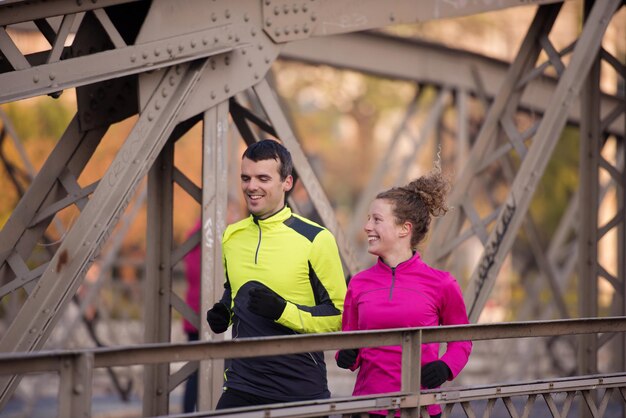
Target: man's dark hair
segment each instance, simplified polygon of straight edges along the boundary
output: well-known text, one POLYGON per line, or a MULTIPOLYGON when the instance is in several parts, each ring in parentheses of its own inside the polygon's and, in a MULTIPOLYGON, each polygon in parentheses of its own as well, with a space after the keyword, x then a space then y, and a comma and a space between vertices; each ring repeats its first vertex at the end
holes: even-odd
POLYGON ((242 155, 242 159, 247 158, 255 162, 263 160, 274 159, 280 163, 279 169, 279 173, 282 181, 293 172, 293 164, 291 155, 287 149, 283 145, 276 141, 271 139, 264 139, 249 146, 242 155))

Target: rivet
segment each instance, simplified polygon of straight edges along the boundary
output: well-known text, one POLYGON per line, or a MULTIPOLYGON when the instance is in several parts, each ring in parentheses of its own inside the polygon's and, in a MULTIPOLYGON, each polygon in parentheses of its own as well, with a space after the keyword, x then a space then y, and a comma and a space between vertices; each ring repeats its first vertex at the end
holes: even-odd
POLYGON ((241 52, 242 55, 246 55, 247 54, 247 50, 246 49, 242 49, 241 52))
POLYGON ((270 63, 270 60, 267 56, 265 59, 265 63, 268 64, 270 63))
POLYGON ((217 18, 214 12, 213 14, 212 12, 211 17, 211 19, 214 23, 217 19, 217 18))
POLYGON ((317 16, 314 14, 311 15, 311 20, 314 21, 316 21, 317 20, 317 16))
POLYGON ((294 3, 293 7, 293 11, 294 13, 298 13, 299 9, 296 3, 295 5, 294 3))
POLYGON ((239 42, 240 39, 238 35, 236 35, 235 38, 235 42, 239 42))
POLYGON ((54 80, 56 77, 54 73, 50 73, 49 75, 49 79, 51 80, 54 80))
POLYGON ((264 47, 263 44, 259 44, 258 47, 259 51, 263 50, 264 47))
POLYGON ((390 21, 393 21, 391 22, 395 21, 395 16, 393 13, 389 15, 391 16, 389 17, 390 21))
POLYGON ((191 40, 190 43, 191 48, 195 48, 196 46, 196 42, 195 40, 191 40))
POLYGON ((259 77, 259 76, 256 72, 254 75, 255 80, 256 79, 260 78, 259 77))
POLYGON ((304 24, 303 28, 303 32, 306 33, 310 32, 309 31, 309 28, 307 24, 304 24))
POLYGON ((132 63, 136 62, 136 58, 137 58, 135 54, 132 54, 130 58, 131 62, 134 62, 132 63))
POLYGON ((184 46, 181 44, 179 44, 178 48, 179 52, 182 52, 184 50, 184 46))
POLYGON ((224 62, 227 67, 230 63, 230 56, 226 55, 224 58, 224 62))
POLYGON ((225 16, 227 19, 231 19, 230 18, 231 15, 229 10, 227 9, 225 12, 225 16))
POLYGON ((31 328, 29 332, 32 334, 36 333, 36 328, 31 328))
POLYGON ((212 70, 215 70, 216 68, 216 63, 214 59, 211 59, 210 63, 212 70))
POLYGON ((226 84, 224 87, 225 92, 228 93, 230 92, 230 87, 226 84))
POLYGON ((78 6, 82 6, 82 2, 83 4, 82 0, 77 0, 77 2, 76 2, 78 6))
POLYGON ((147 52, 143 52, 142 55, 143 59, 147 59, 148 58, 148 54, 147 52))
POLYGON ((40 80, 38 75, 35 75, 33 78, 33 82, 36 83, 38 83, 40 80))
POLYGON ((208 40, 205 38, 203 38, 202 41, 203 45, 207 46, 206 45, 208 44, 208 40))
POLYGON ((166 88, 163 88, 161 92, 162 96, 162 97, 166 98, 168 96, 168 92, 167 92, 166 88))
POLYGON ((267 27, 271 27, 272 23, 270 19, 266 19, 266 22, 265 23, 267 27))
POLYGON ((265 3, 268 7, 271 3, 271 0, 266 0, 265 3))
POLYGON ((175 69, 175 73, 178 75, 180 75, 182 71, 182 67, 179 65, 177 65, 173 68, 175 69))
POLYGON ((254 28, 251 29, 251 34, 253 37, 256 36, 256 29, 254 28))
POLYGON ((167 52, 171 55, 173 50, 171 46, 168 45, 166 51, 167 49, 167 52))
POLYGON ((289 28, 286 27, 284 30, 285 35, 289 35, 290 31, 289 28))
POLYGON ((302 8, 302 10, 305 14, 308 10, 308 7, 305 3, 302 8))
POLYGON ((214 43, 218 43, 219 42, 219 38, 217 37, 218 36, 214 37, 214 43))
POLYGON ((248 61, 247 65, 248 63, 248 67, 252 67, 253 64, 252 61, 248 61))
POLYGON ((174 86, 175 84, 175 80, 174 75, 170 75, 169 79, 168 79, 170 86, 174 86))
POLYGON ((244 21, 247 22, 249 21, 249 17, 247 13, 245 13, 244 16, 244 21))
POLYGON ((283 7, 283 11, 285 15, 286 13, 286 16, 289 12, 289 8, 288 5, 285 4, 283 7))
POLYGON ((154 118, 152 114, 148 114, 148 120, 151 121, 154 119, 154 118))
POLYGON ((280 14, 280 10, 278 6, 277 5, 274 9, 274 15, 278 16, 280 14))
POLYGON ((211 90, 210 95, 211 99, 215 99, 216 98, 216 94, 212 91, 211 90))
POLYGON ((276 36, 280 36, 281 32, 280 33, 280 29, 276 28, 274 33, 275 33, 276 36))
POLYGON ((299 33, 299 28, 296 26, 294 29, 294 33, 297 34, 299 33))
POLYGON ((159 50, 158 48, 154 50, 154 54, 155 56, 159 56, 160 54, 160 48, 159 50))
POLYGON ((83 385, 81 384, 76 384, 73 389, 73 393, 79 395, 83 393, 84 389, 83 385))

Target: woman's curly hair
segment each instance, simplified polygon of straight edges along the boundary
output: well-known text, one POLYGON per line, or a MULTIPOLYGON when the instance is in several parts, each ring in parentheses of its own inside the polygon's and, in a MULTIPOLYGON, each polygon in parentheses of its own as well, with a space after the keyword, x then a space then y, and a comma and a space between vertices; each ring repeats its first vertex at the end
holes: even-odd
POLYGON ((395 187, 378 194, 375 198, 388 200, 392 205, 397 224, 409 222, 413 225, 411 240, 411 248, 416 249, 418 244, 424 239, 429 230, 431 217, 444 215, 449 209, 446 203, 446 197, 450 187, 449 181, 445 178, 440 170, 434 170, 427 175, 420 177, 401 187, 395 187))

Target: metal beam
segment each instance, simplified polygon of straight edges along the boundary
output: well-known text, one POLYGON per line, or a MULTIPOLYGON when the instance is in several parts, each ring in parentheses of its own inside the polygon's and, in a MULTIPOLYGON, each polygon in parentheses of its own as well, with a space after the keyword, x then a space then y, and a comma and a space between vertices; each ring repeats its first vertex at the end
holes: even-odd
POLYGON ((530 149, 519 170, 503 209, 490 236, 484 252, 466 290, 466 300, 471 321, 476 321, 488 297, 504 258, 511 248, 518 229, 524 218, 534 191, 550 157, 566 121, 566 111, 572 104, 572 98, 577 96, 592 64, 588 57, 598 53, 603 35, 613 15, 621 4, 620 0, 602 0, 596 2, 580 36, 572 55, 571 61, 560 80, 554 96, 550 101, 533 142, 534 146, 530 149))
MULTIPOLYGON (((197 82, 206 62, 202 61, 188 66, 177 66, 170 69, 166 78, 138 120, 133 130, 113 161, 84 210, 60 246, 40 280, 0 342, 0 352, 29 351, 40 348, 44 343, 61 313, 74 295, 84 276, 116 222, 132 195, 136 186, 155 160, 178 121, 183 103, 197 82)), ((2 381, 0 400, 4 403, 17 382, 14 376, 2 381)))
MULTIPOLYGON (((507 73, 512 63, 492 58, 465 50, 452 48, 424 40, 401 38, 377 32, 361 32, 332 36, 312 38, 286 44, 280 53, 279 60, 298 61, 315 65, 324 65, 371 74, 379 77, 411 81, 425 85, 448 86, 454 90, 462 90, 470 95, 488 100, 496 97, 507 81, 507 73)), ((558 79, 547 75, 540 75, 530 79, 527 83, 519 104, 520 109, 541 114, 547 110, 546 106, 556 87, 558 79)), ((621 100, 617 95, 601 93, 601 110, 603 118, 613 109, 619 106, 621 100)), ((613 121, 605 128, 609 133, 623 136, 625 131, 626 118, 622 113, 617 120, 613 121)), ((575 104, 569 111, 568 122, 575 125, 580 124, 580 106, 575 104)), ((577 104, 579 99, 575 98, 577 104)))

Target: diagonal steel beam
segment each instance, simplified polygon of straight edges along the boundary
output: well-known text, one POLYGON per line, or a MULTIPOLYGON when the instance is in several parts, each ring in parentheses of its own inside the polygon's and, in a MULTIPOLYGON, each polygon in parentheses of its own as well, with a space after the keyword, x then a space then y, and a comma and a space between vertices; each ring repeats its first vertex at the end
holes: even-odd
POLYGON ((361 269, 355 257, 350 243, 339 225, 330 202, 308 161, 277 101, 267 82, 264 80, 253 87, 260 101, 278 136, 292 154, 294 161, 294 165, 297 169, 299 177, 306 189, 316 209, 323 221, 325 226, 335 235, 340 252, 350 274, 354 274, 361 269))
POLYGON ((572 55, 571 61, 560 80, 554 96, 549 103, 547 112, 542 120, 534 140, 535 145, 530 149, 517 174, 502 211, 491 234, 477 268, 473 273, 466 291, 466 300, 471 321, 476 321, 489 295, 501 266, 513 243, 518 230, 524 219, 535 189, 543 173, 562 130, 566 123, 567 111, 580 92, 584 80, 593 62, 587 58, 598 53, 604 33, 613 15, 621 4, 621 0, 602 0, 596 2, 580 36, 572 55))
MULTIPOLYGON (((125 208, 136 187, 158 155, 177 123, 186 98, 197 82, 206 64, 205 60, 191 64, 171 67, 158 89, 159 94, 155 94, 143 111, 132 131, 108 169, 89 202, 59 248, 40 280, 0 342, 0 352, 31 351, 41 347, 79 286, 85 274, 125 208)), ((4 403, 19 381, 14 375, 0 381, 0 403, 4 403)))
MULTIPOLYGON (((455 184, 449 199, 451 207, 461 207, 463 202, 471 199, 468 193, 477 173, 483 165, 483 161, 489 158, 491 153, 489 151, 497 137, 501 119, 508 109, 518 103, 513 100, 519 97, 516 86, 519 79, 525 74, 532 69, 538 58, 541 50, 538 40, 543 34, 551 30, 562 5, 550 5, 539 8, 518 53, 517 57, 512 64, 504 81, 500 92, 494 101, 468 158, 467 164, 455 184)), ((446 254, 437 253, 439 248, 444 247, 444 243, 458 235, 463 224, 462 215, 459 210, 450 212, 435 225, 430 243, 425 253, 425 259, 435 263, 441 264, 446 254)))

